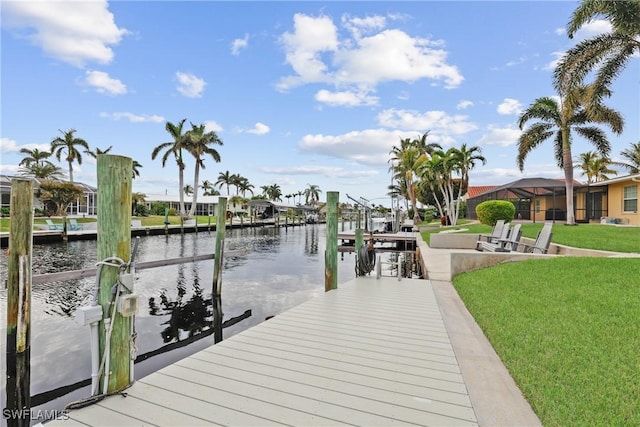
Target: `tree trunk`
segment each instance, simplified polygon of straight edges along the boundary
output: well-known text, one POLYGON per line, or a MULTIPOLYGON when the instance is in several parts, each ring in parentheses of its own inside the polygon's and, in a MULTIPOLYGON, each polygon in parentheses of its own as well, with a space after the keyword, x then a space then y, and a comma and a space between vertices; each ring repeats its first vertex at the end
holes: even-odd
POLYGON ((573 196, 573 168, 571 147, 568 138, 568 130, 564 129, 562 130, 563 150, 563 162, 566 185, 565 184, 566 192, 566 225, 576 225, 575 218, 573 196))

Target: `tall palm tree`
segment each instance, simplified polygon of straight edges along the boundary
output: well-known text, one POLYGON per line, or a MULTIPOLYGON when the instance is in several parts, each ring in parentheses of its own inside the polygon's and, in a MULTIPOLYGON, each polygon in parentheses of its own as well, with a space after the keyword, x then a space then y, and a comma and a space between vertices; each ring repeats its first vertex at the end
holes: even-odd
POLYGON ((551 137, 554 141, 554 149, 558 166, 564 170, 566 194, 566 222, 571 225, 575 225, 575 217, 573 199, 573 164, 571 146, 574 132, 594 145, 597 151, 604 157, 608 157, 610 152, 610 144, 604 132, 597 127, 588 125, 594 123, 608 125, 614 133, 621 134, 623 127, 623 118, 618 112, 605 106, 601 102, 593 103, 586 101, 591 91, 590 86, 578 86, 572 88, 566 97, 561 97, 561 104, 552 98, 544 97, 536 99, 521 115, 518 123, 521 130, 528 122, 535 119, 539 120, 522 133, 518 141, 518 151, 517 162, 519 169, 523 171, 525 158, 532 150, 551 137), (585 108, 586 103, 590 105, 590 109, 585 108))
POLYGON ((244 198, 245 196, 246 198, 246 193, 247 191, 251 193, 253 195, 254 193, 252 189, 255 187, 249 182, 249 180, 245 177, 240 176, 237 184, 237 188, 244 198))
POLYGON ((31 150, 26 148, 22 148, 19 153, 25 154, 25 157, 20 161, 19 166, 23 166, 28 167, 34 164, 41 166, 47 163, 51 163, 47 160, 51 155, 51 153, 46 151, 42 151, 37 148, 31 150))
POLYGON ((218 188, 223 188, 221 187, 226 186, 228 196, 230 193, 229 189, 232 184, 233 180, 233 174, 231 174, 227 169, 227 171, 219 173, 217 180, 214 184, 218 186, 218 188))
POLYGON ((640 52, 640 1, 636 0, 619 1, 603 0, 583 0, 573 13, 567 27, 567 33, 570 39, 585 24, 599 17, 604 17, 609 21, 612 27, 612 31, 580 42, 563 56, 554 73, 554 84, 559 93, 566 94, 572 86, 581 85, 588 74, 595 70, 595 77, 589 99, 598 102, 607 95, 606 89, 617 75, 623 70, 629 60, 640 52))
POLYGON ((81 147, 85 150, 89 150, 89 145, 85 140, 74 136, 76 129, 71 129, 65 132, 60 130, 64 137, 56 137, 51 142, 51 152, 56 155, 57 160, 61 161, 62 154, 66 154, 64 160, 68 163, 69 177, 69 182, 74 182, 73 177, 73 163, 76 162, 80 165, 82 164, 82 156, 77 147, 81 147))
POLYGON ((184 187, 184 173, 185 165, 183 159, 183 151, 186 147, 186 136, 183 132, 183 127, 186 119, 182 119, 176 124, 167 121, 165 125, 165 129, 171 136, 173 141, 163 143, 154 148, 151 157, 153 161, 161 151, 166 150, 162 157, 162 166, 164 167, 169 157, 173 155, 176 161, 179 171, 179 191, 180 215, 185 217, 185 212, 184 195, 183 191, 184 187))
POLYGON ((390 153, 393 157, 389 160, 393 162, 391 168, 394 172, 394 178, 399 181, 404 181, 404 187, 407 191, 406 198, 412 202, 414 226, 417 226, 421 220, 417 209, 416 186, 415 178, 419 165, 427 159, 427 154, 422 151, 412 140, 404 139, 401 143, 400 147, 394 147, 390 153))
POLYGON ((193 201, 189 213, 189 217, 193 216, 195 212, 197 204, 199 175, 200 168, 205 168, 204 161, 204 156, 211 156, 215 162, 220 162, 221 158, 217 150, 209 146, 212 144, 223 145, 223 141, 218 138, 217 134, 213 131, 206 132, 204 123, 197 126, 192 123, 192 129, 186 133, 187 145, 187 151, 194 157, 195 161, 194 181, 193 188, 193 201))
POLYGON ((305 190, 305 204, 309 204, 309 201, 311 201, 311 205, 315 206, 318 202, 319 200, 319 196, 322 191, 319 187, 320 186, 316 185, 308 184, 308 186, 305 190))
POLYGON ((612 165, 618 167, 622 168, 629 171, 629 173, 634 174, 640 173, 640 142, 636 143, 632 143, 631 148, 623 150, 620 155, 628 161, 617 162, 613 162, 612 165))
POLYGON ((460 164, 460 172, 461 180, 460 191, 463 195, 467 192, 469 184, 469 173, 475 166, 477 162, 481 162, 484 166, 486 163, 486 159, 481 155, 482 149, 477 146, 470 147, 468 150, 466 143, 463 143, 456 153, 460 164))

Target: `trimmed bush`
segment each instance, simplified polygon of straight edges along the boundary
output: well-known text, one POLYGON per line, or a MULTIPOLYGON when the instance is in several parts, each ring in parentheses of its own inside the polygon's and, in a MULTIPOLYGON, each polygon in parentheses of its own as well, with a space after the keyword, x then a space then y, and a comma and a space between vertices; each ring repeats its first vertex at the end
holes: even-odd
POLYGON ((479 221, 483 224, 493 226, 500 218, 506 222, 511 222, 514 218, 515 212, 515 208, 514 204, 508 201, 500 200, 490 200, 478 204, 476 208, 476 214, 479 221))

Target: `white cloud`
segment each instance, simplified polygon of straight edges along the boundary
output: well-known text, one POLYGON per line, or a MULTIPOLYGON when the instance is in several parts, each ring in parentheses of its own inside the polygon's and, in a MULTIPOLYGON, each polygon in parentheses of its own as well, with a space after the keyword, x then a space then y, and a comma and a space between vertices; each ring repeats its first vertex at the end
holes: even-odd
POLYGON ((114 54, 111 47, 118 44, 123 36, 128 33, 126 29, 118 28, 105 0, 90 1, 2 1, 3 27, 11 29, 15 36, 27 39, 34 45, 39 47, 49 56, 81 68, 87 62, 106 64, 112 61, 114 54))
POLYGON ((121 95, 127 93, 127 87, 120 80, 112 78, 105 72, 88 70, 85 75, 85 79, 83 83, 95 88, 97 92, 112 95, 121 95))
POLYGON ((155 115, 139 115, 128 112, 117 112, 111 113, 101 112, 99 117, 115 120, 127 120, 133 123, 143 123, 147 122, 154 123, 160 123, 165 121, 165 118, 163 116, 155 115))
POLYGON ((346 14, 341 17, 342 24, 352 35, 356 39, 360 39, 363 34, 369 34, 375 31, 386 27, 386 17, 377 15, 363 18, 355 17, 346 14))
POLYGON ((505 98, 503 102, 497 106, 497 110, 498 114, 503 115, 519 115, 522 111, 522 104, 517 100, 509 98, 505 98))
POLYGON ((384 127, 416 131, 423 134, 426 131, 430 131, 430 138, 442 138, 441 141, 445 143, 452 142, 448 135, 463 135, 478 128, 474 123, 468 121, 468 116, 464 115, 450 115, 443 111, 434 111, 420 112, 409 110, 387 109, 378 114, 378 122, 384 127))
POLYGON ((4 138, 0 138, 0 152, 5 153, 18 153, 21 149, 25 148, 30 150, 37 149, 40 151, 49 152, 51 147, 49 143, 41 144, 36 144, 32 143, 28 144, 18 145, 16 141, 8 138, 2 137, 4 138))
POLYGON ((294 17, 294 30, 283 34, 280 39, 284 48, 287 62, 292 68, 295 74, 281 78, 277 86, 279 90, 286 90, 309 83, 323 83, 342 88, 348 87, 350 92, 373 91, 377 84, 388 81, 399 81, 412 82, 422 79, 429 79, 437 83, 442 82, 446 88, 457 88, 464 79, 457 67, 446 63, 448 53, 442 48, 444 41, 410 36, 405 32, 395 29, 386 29, 377 33, 375 31, 384 27, 386 21, 382 17, 360 18, 345 17, 342 22, 351 35, 341 38, 338 29, 331 18, 325 16, 315 17, 297 13, 294 17), (362 36, 365 32, 374 34, 362 36))
POLYGON ((245 34, 244 38, 240 39, 236 39, 232 41, 231 46, 231 53, 236 56, 239 55, 241 49, 247 48, 249 39, 249 34, 245 34))
POLYGON ((610 32, 613 30, 611 23, 607 20, 595 20, 588 22, 581 26, 579 30, 575 33, 574 38, 579 39, 577 40, 583 39, 590 38, 597 35, 610 32))
POLYGON ((368 106, 377 105, 379 98, 367 95, 366 93, 359 93, 347 91, 337 92, 332 92, 323 89, 317 92, 315 96, 316 101, 332 106, 360 106, 364 105, 368 106))
POLYGON ((259 122, 255 124, 254 128, 241 131, 246 133, 258 135, 262 135, 266 134, 270 132, 270 127, 262 123, 259 122))
POLYGON ((374 170, 352 170, 341 167, 320 166, 310 165, 300 165, 302 166, 282 167, 265 167, 258 169, 262 172, 272 175, 317 175, 329 178, 351 178, 370 177, 379 175, 379 172, 374 170))
POLYGON ((551 53, 553 57, 553 59, 543 67, 543 70, 548 71, 552 71, 556 69, 565 52, 556 51, 551 53))
POLYGON ((555 34, 559 36, 563 36, 566 35, 566 29, 564 28, 557 28, 554 32, 555 34))
POLYGON ((214 121, 205 121, 204 126, 205 124, 205 130, 206 132, 210 132, 212 131, 217 133, 223 131, 223 127, 221 125, 214 121))
POLYGON ((176 72, 176 77, 178 81, 178 85, 177 88, 178 92, 187 97, 192 98, 197 98, 201 97, 203 92, 206 85, 206 82, 202 79, 190 73, 176 72))
POLYGON ((334 158, 353 160, 357 165, 378 166, 388 165, 389 153, 392 149, 401 139, 418 137, 418 133, 414 131, 406 131, 379 129, 370 129, 361 131, 354 131, 339 135, 308 134, 303 137, 299 144, 301 150, 308 153, 315 153, 334 158))
POLYGON ((462 100, 457 104, 456 108, 460 110, 465 109, 466 109, 473 106, 475 104, 471 101, 467 100, 462 100))
POLYGON ((506 127, 502 128, 491 125, 489 125, 486 132, 482 136, 478 142, 479 145, 497 145, 502 147, 506 147, 516 145, 520 136, 522 131, 513 127, 506 127))

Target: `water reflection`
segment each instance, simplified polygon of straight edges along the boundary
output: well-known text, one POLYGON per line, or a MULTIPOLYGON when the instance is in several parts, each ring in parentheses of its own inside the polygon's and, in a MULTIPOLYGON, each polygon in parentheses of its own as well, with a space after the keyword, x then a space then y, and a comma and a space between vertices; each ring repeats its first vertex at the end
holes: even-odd
MULTIPOLYGON (((223 271, 223 300, 212 300, 213 276, 213 262, 207 261, 142 270, 136 273, 135 287, 144 308, 138 311, 136 318, 137 344, 140 364, 136 366, 136 377, 143 376, 222 339, 222 328, 227 338, 303 302, 324 291, 324 269, 325 227, 320 225, 283 228, 250 228, 227 230, 223 271), (165 347, 177 348, 167 353, 165 347)), ((94 278, 42 284, 32 286, 31 351, 31 391, 34 396, 59 387, 80 382, 89 377, 91 370, 88 328, 76 325, 73 318, 77 308, 87 303, 94 285, 94 278)), ((93 268, 97 260, 97 242, 88 240, 34 245, 32 254, 34 275, 63 271, 93 268)), ((193 233, 142 237, 136 259, 141 262, 215 253, 215 232, 193 233)), ((354 278, 354 256, 347 253, 338 265, 338 281, 343 282, 354 278)), ((7 258, 4 250, 0 255, 0 284, 6 279, 7 258)), ((6 289, 0 285, 0 313, 6 313, 6 289)), ((7 316, 0 314, 0 336, 4 337, 7 316)), ((60 409, 68 402, 61 401, 45 409, 60 409)), ((0 353, 6 354, 6 340, 0 338, 0 353)), ((3 407, 4 391, 0 390, 0 407, 3 407)), ((0 366, 0 378, 4 378, 5 365, 0 366)))
POLYGON ((164 343, 169 343, 173 341, 179 341, 184 337, 182 332, 186 332, 188 337, 193 337, 194 335, 203 331, 211 326, 213 319, 212 300, 204 298, 202 289, 197 282, 192 285, 193 293, 186 301, 182 301, 187 293, 186 289, 182 284, 178 284, 177 291, 177 297, 174 301, 167 297, 165 290, 161 291, 158 304, 155 297, 149 298, 149 315, 156 316, 169 315, 169 319, 161 324, 168 325, 165 329, 160 332, 164 343))

